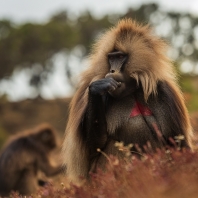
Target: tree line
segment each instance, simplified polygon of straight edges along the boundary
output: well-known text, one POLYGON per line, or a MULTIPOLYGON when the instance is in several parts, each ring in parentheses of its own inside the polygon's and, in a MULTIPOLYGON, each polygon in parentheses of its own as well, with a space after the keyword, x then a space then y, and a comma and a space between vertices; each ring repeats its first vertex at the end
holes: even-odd
MULTIPOLYGON (((186 61, 192 65, 190 73, 195 74, 197 69, 196 65, 198 60, 198 17, 194 16, 189 13, 179 13, 164 11, 163 12, 157 4, 145 4, 136 9, 130 7, 127 12, 123 14, 107 14, 98 19, 88 11, 73 19, 66 11, 58 13, 51 17, 49 21, 45 23, 34 23, 14 24, 11 20, 5 19, 0 21, 0 79, 7 78, 12 75, 13 71, 17 68, 32 68, 39 65, 42 70, 36 73, 32 72, 30 82, 31 85, 39 87, 47 78, 50 73, 53 72, 53 62, 51 61, 51 57, 56 54, 62 52, 67 53, 71 53, 73 49, 77 46, 83 47, 83 57, 89 54, 92 43, 95 38, 99 37, 101 33, 114 24, 120 19, 126 17, 130 17, 144 23, 149 23, 154 27, 154 31, 166 40, 172 47, 170 53, 175 62, 179 65, 183 62, 186 61)), ((68 78, 72 77, 70 70, 72 68, 65 66, 66 70, 65 73, 68 78)))

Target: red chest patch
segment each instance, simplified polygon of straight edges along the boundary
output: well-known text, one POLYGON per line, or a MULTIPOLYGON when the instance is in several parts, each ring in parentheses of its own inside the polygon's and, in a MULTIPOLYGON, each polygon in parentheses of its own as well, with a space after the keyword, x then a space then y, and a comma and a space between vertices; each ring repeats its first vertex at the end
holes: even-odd
POLYGON ((144 106, 140 103, 136 101, 136 102, 130 114, 130 117, 134 117, 139 115, 148 116, 152 115, 152 113, 150 109, 148 107, 144 106))

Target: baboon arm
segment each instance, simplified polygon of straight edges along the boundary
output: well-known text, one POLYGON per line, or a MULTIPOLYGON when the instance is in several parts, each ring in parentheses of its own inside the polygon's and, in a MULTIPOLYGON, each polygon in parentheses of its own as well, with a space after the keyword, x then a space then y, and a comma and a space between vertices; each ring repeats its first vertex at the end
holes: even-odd
POLYGON ((60 173, 62 169, 62 167, 60 166, 53 166, 51 165, 49 160, 45 157, 44 157, 40 160, 38 161, 40 162, 38 162, 40 170, 44 172, 46 175, 47 176, 53 176, 60 173))
POLYGON ((103 149, 107 140, 107 125, 105 115, 105 108, 104 99, 99 95, 95 95, 89 94, 88 101, 88 105, 82 123, 82 127, 83 137, 85 140, 87 148, 88 146, 89 153, 91 158, 98 154, 97 152, 97 148, 103 149))
MULTIPOLYGON (((167 82, 161 82, 158 87, 159 103, 160 103, 159 108, 153 108, 153 109, 156 118, 162 127, 162 131, 167 138, 175 136, 180 135, 180 134, 186 136, 187 133, 190 133, 191 128, 187 114, 187 110, 183 101, 182 96, 179 90, 178 89, 167 82), (162 116, 163 114, 163 118, 162 120, 162 116)), ((182 143, 185 145, 185 142, 182 143)))

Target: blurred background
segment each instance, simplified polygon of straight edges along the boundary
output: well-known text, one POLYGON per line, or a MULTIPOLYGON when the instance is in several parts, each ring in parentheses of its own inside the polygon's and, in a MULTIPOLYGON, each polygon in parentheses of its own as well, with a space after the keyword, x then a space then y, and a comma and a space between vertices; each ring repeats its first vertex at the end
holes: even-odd
POLYGON ((86 68, 86 58, 89 54, 93 42, 108 28, 112 26, 121 18, 126 17, 130 17, 144 23, 150 23, 155 33, 166 40, 170 46, 168 53, 179 73, 179 82, 184 93, 195 131, 198 127, 198 15, 198 0, 158 0, 154 1, 144 0, 111 0, 107 1, 103 0, 98 1, 88 0, 74 0, 70 1, 60 0, 52 1, 54 0, 14 0, 0 0, 0 148, 9 135, 14 134, 44 122, 48 122, 52 125, 62 134, 64 133, 68 112, 68 104, 75 90, 79 73, 86 68))

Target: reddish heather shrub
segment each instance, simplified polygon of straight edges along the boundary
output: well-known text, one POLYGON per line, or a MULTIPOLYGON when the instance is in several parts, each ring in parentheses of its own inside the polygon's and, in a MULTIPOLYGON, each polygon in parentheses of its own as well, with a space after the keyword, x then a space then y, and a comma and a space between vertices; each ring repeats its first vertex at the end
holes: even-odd
MULTIPOLYGON (((55 184, 50 184, 40 189, 36 194, 28 197, 53 198, 61 198, 65 197, 74 198, 147 198, 198 198, 198 153, 194 153, 187 149, 169 148, 168 150, 157 150, 157 152, 147 154, 141 157, 141 159, 133 155, 132 155, 121 161, 114 156, 107 156, 109 161, 106 171, 98 170, 97 173, 91 173, 91 183, 79 187, 73 184, 64 183, 64 178, 62 178, 55 184)), ((13 192, 10 197, 19 198, 20 196, 13 192)))

